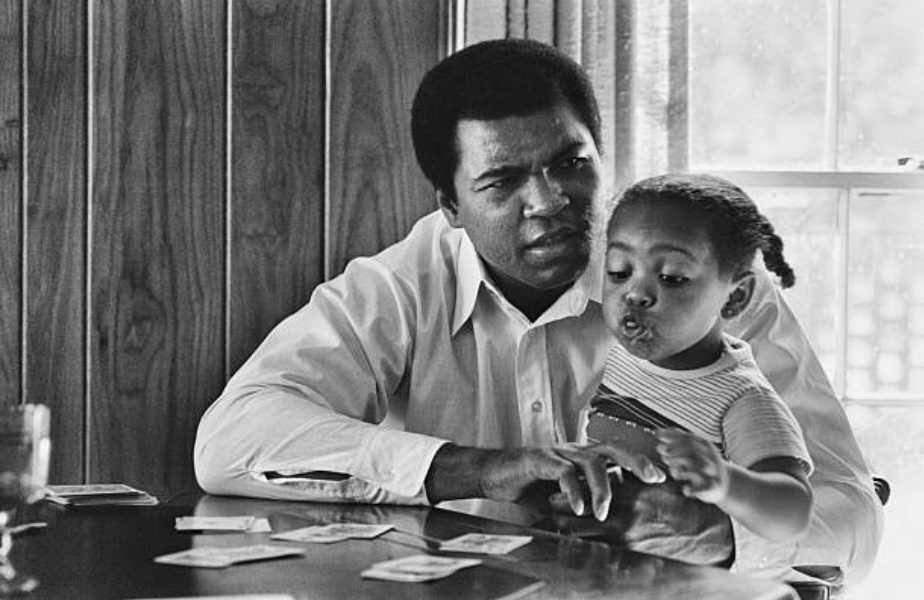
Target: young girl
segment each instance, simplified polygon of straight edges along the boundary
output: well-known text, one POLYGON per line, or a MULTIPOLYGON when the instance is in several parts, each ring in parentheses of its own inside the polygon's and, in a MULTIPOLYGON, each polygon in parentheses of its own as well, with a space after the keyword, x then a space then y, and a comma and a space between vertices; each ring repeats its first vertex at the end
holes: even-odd
POLYGON ((703 532, 711 527, 701 504, 718 506, 734 522, 771 541, 790 540, 807 529, 813 497, 807 479, 812 467, 797 421, 757 368, 748 344, 723 333, 723 320, 735 317, 747 306, 754 288, 753 261, 758 251, 785 288, 794 284, 794 274, 782 255, 782 241, 743 191, 721 178, 703 175, 665 175, 644 180, 628 188, 617 204, 608 227, 603 302, 604 319, 618 341, 608 357, 604 378, 591 405, 587 430, 589 441, 614 441, 646 453, 669 474, 667 485, 675 485, 676 495, 652 496, 663 506, 650 508, 626 539, 633 548, 652 551, 651 538, 656 537, 668 546, 658 552, 687 559, 682 544, 709 539, 703 532), (664 531, 664 524, 689 530, 674 535, 664 531), (662 522, 654 525, 645 520, 654 515, 662 522))

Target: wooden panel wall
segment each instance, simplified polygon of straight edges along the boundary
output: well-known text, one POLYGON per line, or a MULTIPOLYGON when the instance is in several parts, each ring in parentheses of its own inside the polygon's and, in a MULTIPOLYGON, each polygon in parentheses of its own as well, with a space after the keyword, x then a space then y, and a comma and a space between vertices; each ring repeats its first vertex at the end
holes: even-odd
POLYGON ((340 272, 349 258, 373 253, 404 235, 417 217, 435 208, 432 192, 416 168, 409 133, 409 107, 419 78, 446 52, 451 0, 163 0, 144 2, 113 0, 11 0, 0 5, 0 303, 0 402, 42 402, 53 408, 53 482, 120 481, 166 492, 192 488, 191 448, 199 416, 271 327, 306 301, 315 285, 340 272))
POLYGON ((22 187, 22 94, 21 61, 15 59, 22 55, 22 12, 20 2, 0 2, 0 56, 5 57, 0 63, 0 405, 16 403, 21 392, 21 346, 20 329, 22 317, 21 307, 22 221, 21 209, 22 187))

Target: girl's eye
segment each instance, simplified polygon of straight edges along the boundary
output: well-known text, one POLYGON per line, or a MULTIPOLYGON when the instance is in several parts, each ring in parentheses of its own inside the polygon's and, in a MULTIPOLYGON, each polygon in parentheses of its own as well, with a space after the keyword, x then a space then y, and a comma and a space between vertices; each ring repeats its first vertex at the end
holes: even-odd
POLYGON ((611 280, 618 282, 625 281, 630 277, 631 273, 628 271, 609 271, 608 274, 611 280))
POLYGON ((666 285, 672 287, 677 287, 683 285, 689 281, 687 277, 676 275, 663 274, 658 277, 666 285))

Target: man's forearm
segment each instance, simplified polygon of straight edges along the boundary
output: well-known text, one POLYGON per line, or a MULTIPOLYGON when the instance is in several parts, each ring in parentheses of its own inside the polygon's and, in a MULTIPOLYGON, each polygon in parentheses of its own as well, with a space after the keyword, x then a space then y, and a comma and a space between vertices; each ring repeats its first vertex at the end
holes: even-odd
POLYGON ((426 492, 431 504, 449 500, 485 497, 482 482, 482 475, 490 454, 498 452, 484 449, 462 447, 447 443, 438 449, 425 479, 426 492))

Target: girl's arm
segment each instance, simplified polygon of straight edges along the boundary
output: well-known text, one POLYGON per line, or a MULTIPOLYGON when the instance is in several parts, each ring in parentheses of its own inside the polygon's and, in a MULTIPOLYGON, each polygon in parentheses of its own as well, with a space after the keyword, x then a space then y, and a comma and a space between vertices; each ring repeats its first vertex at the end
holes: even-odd
POLYGON ((658 450, 671 475, 682 484, 685 493, 702 501, 714 504, 749 529, 771 541, 782 541, 803 534, 809 525, 812 503, 812 491, 797 459, 789 457, 775 457, 759 461, 750 468, 745 468, 725 460, 712 443, 685 431, 664 429, 658 432, 659 442, 658 450))

